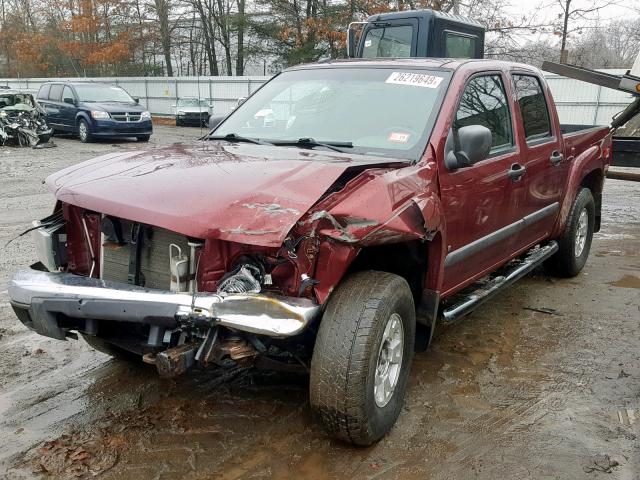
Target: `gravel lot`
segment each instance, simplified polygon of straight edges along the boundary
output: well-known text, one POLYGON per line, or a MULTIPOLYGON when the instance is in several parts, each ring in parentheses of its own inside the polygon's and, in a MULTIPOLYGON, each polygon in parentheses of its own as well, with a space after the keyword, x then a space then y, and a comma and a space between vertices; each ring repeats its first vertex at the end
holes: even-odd
MULTIPOLYGON (((580 276, 567 280, 552 279, 541 273, 528 277, 483 306, 460 323, 438 334, 430 351, 416 355, 405 408, 394 430, 375 447, 355 448, 329 440, 310 416, 306 377, 254 372, 226 381, 213 372, 194 371, 174 381, 160 380, 152 367, 113 360, 92 350, 81 341, 58 342, 31 333, 17 321, 7 301, 6 282, 14 270, 35 261, 32 240, 26 235, 0 251, 0 477, 13 479, 81 476, 114 479, 225 479, 288 478, 417 479, 576 478, 640 479, 640 183, 611 180, 606 183, 602 232, 596 235, 588 265, 580 276)), ((200 129, 158 126, 150 144, 122 141, 83 145, 74 138, 56 138, 57 148, 42 150, 0 148, 0 247, 29 226, 31 220, 49 215, 54 202, 40 180, 62 167, 117 149, 154 148, 164 144, 197 139, 200 129)))

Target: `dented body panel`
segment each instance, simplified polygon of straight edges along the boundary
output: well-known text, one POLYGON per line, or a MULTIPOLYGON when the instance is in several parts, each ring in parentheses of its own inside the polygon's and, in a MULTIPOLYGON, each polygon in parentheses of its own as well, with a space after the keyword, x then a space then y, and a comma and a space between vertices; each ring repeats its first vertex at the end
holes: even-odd
MULTIPOLYGON (((101 157, 63 170, 47 178, 46 183, 59 201, 112 216, 158 226, 196 238, 225 240, 245 244, 278 247, 293 226, 342 174, 351 168, 361 168, 394 162, 387 159, 355 157, 338 153, 244 144, 234 145, 224 142, 204 142, 193 146, 180 144, 149 151, 139 151, 101 157)), ((399 160, 395 164, 407 163, 399 160)))

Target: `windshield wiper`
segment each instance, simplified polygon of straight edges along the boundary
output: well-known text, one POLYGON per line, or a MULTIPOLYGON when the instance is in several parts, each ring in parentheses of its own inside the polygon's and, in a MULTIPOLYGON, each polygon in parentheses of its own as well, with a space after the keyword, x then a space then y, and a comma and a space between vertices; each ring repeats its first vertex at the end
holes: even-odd
POLYGON ((288 146, 311 147, 309 148, 318 147, 323 147, 335 151, 342 153, 346 153, 341 148, 353 148, 353 142, 339 142, 335 141, 327 142, 319 142, 312 138, 301 138, 297 140, 283 140, 273 141, 273 144, 279 146, 288 146))
POLYGON ((263 145, 273 145, 272 143, 266 142, 256 138, 246 137, 240 136, 234 133, 230 133, 222 136, 210 135, 205 138, 212 140, 225 140, 233 142, 242 142, 263 145))

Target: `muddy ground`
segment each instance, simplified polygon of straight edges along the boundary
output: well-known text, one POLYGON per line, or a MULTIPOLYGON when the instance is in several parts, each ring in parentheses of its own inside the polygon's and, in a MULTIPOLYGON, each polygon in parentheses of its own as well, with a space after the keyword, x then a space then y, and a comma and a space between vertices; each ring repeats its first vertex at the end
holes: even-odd
MULTIPOLYGON (((78 341, 58 342, 31 333, 16 320, 7 301, 6 283, 12 271, 35 260, 30 237, 21 238, 0 252, 0 476, 12 479, 81 476, 109 479, 228 479, 287 478, 416 479, 579 478, 640 479, 640 184, 613 180, 606 183, 602 232, 596 236, 585 272, 571 280, 557 280, 540 273, 525 279, 456 325, 438 334, 430 351, 416 355, 404 411, 392 432, 375 447, 355 448, 329 440, 310 416, 306 377, 250 372, 233 379, 222 379, 217 372, 195 371, 175 381, 159 380, 153 367, 113 360, 78 341)), ((49 172, 113 149, 143 148, 197 137, 198 129, 158 127, 150 145, 131 142, 109 142, 85 145, 74 139, 56 139, 58 148, 47 150, 0 148, 0 247, 27 227, 32 219, 50 214, 52 199, 40 182, 49 172)))

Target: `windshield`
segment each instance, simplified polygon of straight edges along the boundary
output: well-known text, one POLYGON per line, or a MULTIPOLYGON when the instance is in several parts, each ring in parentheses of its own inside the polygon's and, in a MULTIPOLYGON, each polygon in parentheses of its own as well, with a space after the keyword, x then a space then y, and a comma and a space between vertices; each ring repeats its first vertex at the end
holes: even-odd
POLYGON ((362 54, 362 58, 376 58, 380 57, 403 58, 411 57, 411 50, 413 34, 413 26, 409 25, 392 26, 373 28, 368 29, 365 36, 362 54))
POLYGON ((105 85, 97 85, 84 84, 80 85, 74 85, 80 102, 119 102, 134 103, 134 101, 130 95, 120 87, 109 86, 105 85))
POLYGON ((214 132, 215 136, 235 135, 273 142, 288 140, 309 139, 322 143, 350 142, 353 146, 348 152, 414 159, 420 158, 424 150, 450 77, 449 71, 393 68, 350 68, 340 67, 296 70, 284 72, 265 85, 234 111, 214 132))
POLYGON ((192 99, 179 99, 177 105, 181 107, 208 107, 208 102, 204 100, 192 99))

